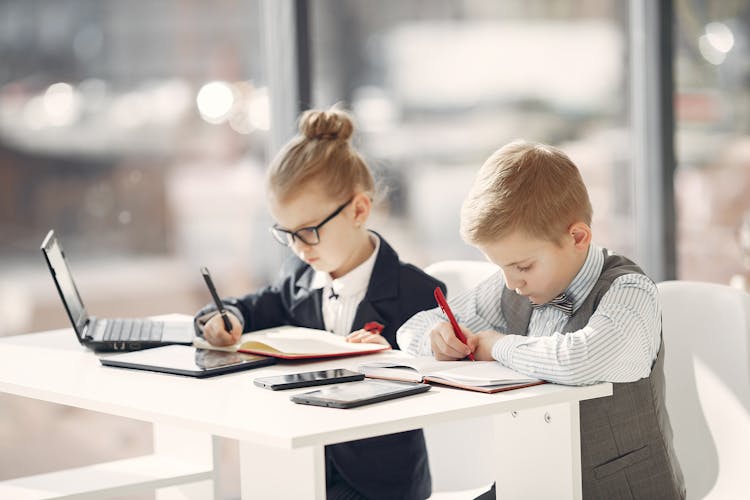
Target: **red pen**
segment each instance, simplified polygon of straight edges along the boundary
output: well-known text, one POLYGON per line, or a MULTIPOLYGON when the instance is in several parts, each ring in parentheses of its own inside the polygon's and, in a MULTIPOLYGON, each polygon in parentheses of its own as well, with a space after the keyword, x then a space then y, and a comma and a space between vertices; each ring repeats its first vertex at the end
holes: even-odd
MULTIPOLYGON (((434 294, 436 300, 442 310, 447 317, 451 325, 455 335, 463 344, 467 345, 467 340, 459 326, 454 316, 440 287, 436 287, 434 294)), ((472 352, 468 356, 472 361, 476 361, 472 352)))

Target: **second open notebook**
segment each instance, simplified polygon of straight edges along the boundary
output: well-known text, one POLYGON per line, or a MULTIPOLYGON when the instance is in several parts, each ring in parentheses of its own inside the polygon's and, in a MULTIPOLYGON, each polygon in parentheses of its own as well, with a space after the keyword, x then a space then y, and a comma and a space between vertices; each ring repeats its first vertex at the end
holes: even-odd
POLYGON ((326 331, 292 326, 282 326, 243 334, 237 344, 225 347, 217 347, 210 344, 204 339, 199 337, 194 340, 194 345, 199 348, 240 352, 270 356, 285 359, 301 359, 352 356, 377 352, 390 349, 390 346, 378 344, 354 343, 346 342, 345 338, 326 331))
POLYGON ((495 361, 438 361, 431 357, 416 357, 396 356, 390 357, 383 355, 381 359, 369 361, 359 365, 357 369, 367 377, 416 382, 430 382, 479 392, 492 393, 510 390, 544 383, 544 381, 524 375, 502 365, 495 361))

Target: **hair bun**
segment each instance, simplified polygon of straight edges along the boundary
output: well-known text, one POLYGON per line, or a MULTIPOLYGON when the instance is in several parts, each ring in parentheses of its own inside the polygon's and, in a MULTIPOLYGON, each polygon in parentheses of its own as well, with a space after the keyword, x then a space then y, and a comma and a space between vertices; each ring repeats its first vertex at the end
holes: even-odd
POLYGON ((309 110, 303 113, 300 119, 299 125, 299 129, 302 135, 311 140, 340 140, 345 141, 349 139, 353 132, 353 122, 351 117, 345 111, 334 109, 327 110, 309 110))

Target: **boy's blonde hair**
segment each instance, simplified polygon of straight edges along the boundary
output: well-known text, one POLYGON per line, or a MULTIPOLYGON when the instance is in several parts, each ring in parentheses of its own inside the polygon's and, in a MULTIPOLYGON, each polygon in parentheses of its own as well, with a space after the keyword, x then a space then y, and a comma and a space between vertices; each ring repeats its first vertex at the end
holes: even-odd
POLYGON ((462 207, 460 232, 464 240, 471 244, 488 243, 507 236, 517 229, 532 237, 558 242, 570 225, 576 222, 591 224, 592 209, 587 190, 577 167, 566 154, 556 148, 542 144, 523 141, 514 141, 504 146, 491 155, 481 168, 462 207))
POLYGON ((373 198, 375 185, 372 173, 360 154, 352 146, 350 140, 354 130, 353 119, 344 111, 332 108, 327 110, 309 110, 304 112, 299 119, 299 134, 288 142, 273 160, 267 172, 266 181, 268 190, 279 200, 283 201, 305 189, 311 181, 320 183, 331 197, 342 199, 352 195, 356 190, 361 190, 373 198))

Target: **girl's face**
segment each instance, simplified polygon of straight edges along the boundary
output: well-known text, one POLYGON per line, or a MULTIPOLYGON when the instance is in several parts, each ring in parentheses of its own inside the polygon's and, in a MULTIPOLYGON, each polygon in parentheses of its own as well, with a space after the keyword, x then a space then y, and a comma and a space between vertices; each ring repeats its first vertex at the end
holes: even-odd
POLYGON ((365 260, 370 254, 372 249, 365 227, 371 206, 370 198, 362 191, 347 199, 330 198, 320 184, 315 183, 300 190, 287 199, 280 200, 274 196, 269 197, 270 211, 276 222, 277 233, 286 236, 289 245, 297 256, 316 270, 329 273, 334 278, 344 275, 365 260), (317 232, 318 244, 313 244, 317 232), (317 231, 308 230, 316 227, 317 231))

